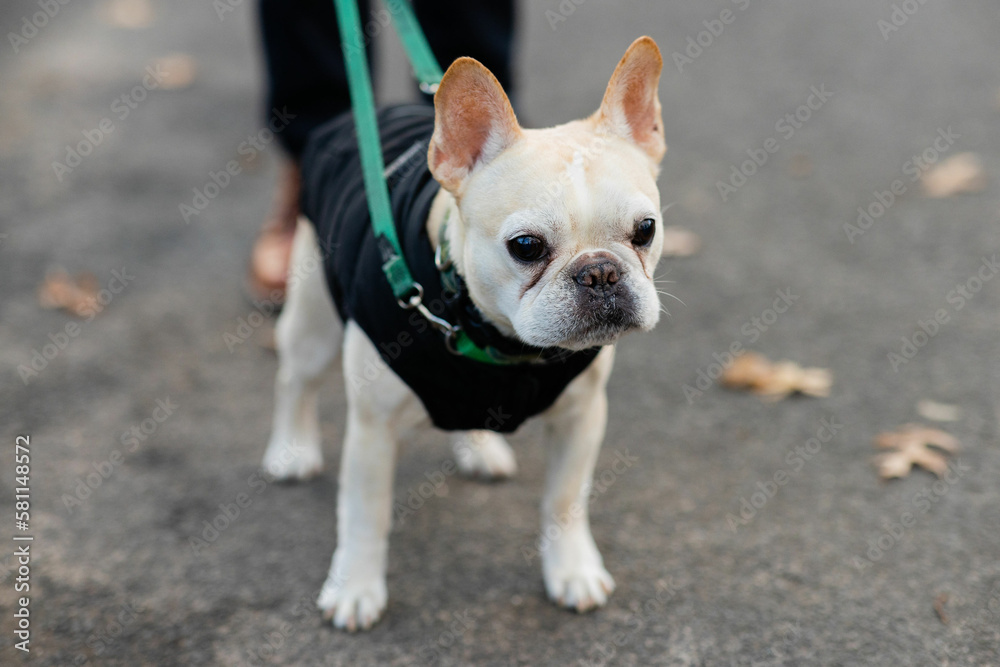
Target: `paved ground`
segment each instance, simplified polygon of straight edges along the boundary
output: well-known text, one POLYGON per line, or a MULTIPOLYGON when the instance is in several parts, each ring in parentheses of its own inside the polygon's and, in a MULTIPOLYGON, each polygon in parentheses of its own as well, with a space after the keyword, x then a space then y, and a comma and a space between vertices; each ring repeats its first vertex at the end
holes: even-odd
MULTIPOLYGON (((109 28, 89 0, 68 4, 16 53, 7 36, 0 45, 0 234, 0 345, 4 507, 14 503, 10 464, 15 434, 32 435, 31 664, 210 665, 265 664, 396 665, 1000 665, 1000 339, 1000 280, 989 281, 967 299, 952 297, 1000 247, 1000 44, 993 0, 902 2, 892 33, 890 3, 725 0, 660 3, 565 0, 523 4, 520 61, 523 115, 536 126, 583 115, 595 108, 614 64, 633 37, 649 32, 668 56, 661 89, 669 146, 661 180, 668 222, 694 228, 705 240, 700 256, 660 264, 680 303, 654 333, 624 341, 612 381, 610 431, 598 469, 609 483, 592 509, 595 536, 620 587, 605 610, 579 617, 545 602, 538 565, 521 554, 535 540, 543 461, 538 429, 529 426, 513 439, 522 470, 516 480, 487 486, 452 478, 393 532, 389 616, 372 633, 350 637, 323 625, 312 606, 335 543, 335 474, 305 486, 277 487, 254 477, 268 430, 275 357, 263 345, 270 323, 230 351, 223 339, 245 320, 259 321, 240 291, 249 245, 264 212, 278 161, 272 144, 186 225, 178 211, 260 126, 258 60, 249 1, 220 18, 207 1, 158 2, 154 26, 134 31, 109 28), (944 426, 964 443, 959 471, 940 483, 927 473, 880 484, 870 463, 875 433, 916 419, 922 398, 961 406, 961 418, 944 426), (684 393, 735 341, 767 354, 833 369, 832 397, 770 403, 712 386, 689 401, 684 393), (993 180, 981 195, 930 200, 910 180, 911 163, 949 129, 954 136, 941 153, 978 152, 993 180), (93 273, 106 285, 116 270, 133 277, 92 322, 38 309, 34 290, 52 265, 93 273), (123 119, 110 105, 141 82, 146 64, 173 51, 192 54, 200 65, 194 85, 182 91, 154 90, 123 119), (779 150, 723 202, 717 185, 772 136, 779 150), (60 181, 51 166, 105 118, 114 130, 60 181), (853 243, 844 228, 899 178, 907 190, 853 243), (949 319, 911 359, 894 370, 887 358, 942 308, 949 319), (242 492, 252 501, 200 554, 189 543, 242 492), (834 93, 797 128, 779 122, 806 102, 813 88, 834 93), (15 370, 45 349, 52 358, 26 385, 15 370), (617 449, 639 458, 622 475, 608 476, 617 449), (767 311, 781 289, 797 298, 775 321, 767 311), (43 347, 72 321, 80 325, 63 350, 43 347), (809 443, 825 420, 841 425, 831 441, 809 443), (85 485, 99 468, 108 474, 94 490, 85 485), (775 491, 768 483, 780 470, 790 479, 775 491), (946 593, 944 624, 932 605, 946 593)), ((404 498, 445 465, 449 455, 440 434, 427 434, 402 454, 395 490, 404 498)), ((3 549, 0 663, 14 664, 10 542, 3 549)), ((337 461, 344 410, 344 391, 332 380, 322 406, 328 456, 337 461)), ((20 29, 36 3, 19 0, 2 9, 3 34, 20 29)), ((405 97, 405 70, 392 58, 383 90, 405 97)))

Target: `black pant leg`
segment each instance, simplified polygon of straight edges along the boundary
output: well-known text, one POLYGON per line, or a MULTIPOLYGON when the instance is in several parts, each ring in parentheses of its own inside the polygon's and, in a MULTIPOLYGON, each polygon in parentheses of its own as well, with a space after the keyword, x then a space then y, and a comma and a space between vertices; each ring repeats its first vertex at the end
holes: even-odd
POLYGON ((469 56, 478 60, 491 70, 509 94, 513 85, 513 46, 515 22, 515 3, 511 0, 414 0, 414 9, 430 45, 442 68, 446 69, 458 57, 469 56))
MULTIPOLYGON (((350 108, 349 92, 333 0, 260 0, 259 15, 267 78, 267 118, 273 111, 285 109, 296 117, 276 136, 295 161, 299 159, 309 134, 317 125, 350 108)), ((368 0, 358 0, 362 25, 371 20, 368 0)), ((372 50, 369 43, 368 53, 370 64, 372 50)))

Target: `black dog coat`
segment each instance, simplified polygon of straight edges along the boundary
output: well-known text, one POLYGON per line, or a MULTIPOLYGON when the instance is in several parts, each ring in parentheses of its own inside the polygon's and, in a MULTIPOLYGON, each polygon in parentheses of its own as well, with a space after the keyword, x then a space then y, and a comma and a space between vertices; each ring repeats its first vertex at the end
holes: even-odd
MULTIPOLYGON (((302 211, 316 226, 328 287, 342 319, 355 321, 378 349, 383 360, 419 397, 435 426, 447 430, 484 429, 511 433, 525 420, 549 408, 567 385, 593 361, 600 348, 571 353, 565 350, 535 348, 504 337, 485 321, 465 295, 444 290, 424 224, 439 186, 427 166, 427 148, 434 124, 434 110, 424 106, 400 106, 381 109, 378 120, 394 221, 403 254, 414 280, 424 287, 424 304, 435 314, 453 324, 460 324, 477 346, 489 346, 513 357, 531 356, 539 361, 495 365, 456 355, 447 348, 443 333, 433 328, 419 312, 400 308, 381 266, 383 261, 371 227, 352 113, 341 114, 312 133, 302 159, 302 211)), ((362 386, 373 381, 385 367, 366 368, 361 377, 347 377, 346 382, 362 386)))

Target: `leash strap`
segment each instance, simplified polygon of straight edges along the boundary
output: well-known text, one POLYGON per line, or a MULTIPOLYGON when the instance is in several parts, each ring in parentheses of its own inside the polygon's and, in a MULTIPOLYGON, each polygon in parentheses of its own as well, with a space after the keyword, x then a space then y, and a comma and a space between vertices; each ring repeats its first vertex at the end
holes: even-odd
MULTIPOLYGON (((360 153, 364 182, 373 230, 382 256, 382 268, 398 301, 409 303, 417 294, 416 284, 403 257, 393 221, 387 184, 384 178, 384 164, 378 130, 372 86, 366 58, 365 41, 356 2, 352 0, 334 0, 346 69, 360 153)), ((398 6, 406 5, 408 12, 410 6, 403 0, 398 0, 398 6)))
POLYGON ((428 94, 434 94, 443 76, 442 71, 416 18, 411 5, 408 0, 388 0, 387 5, 393 19, 393 23, 403 46, 406 51, 422 91, 428 94))

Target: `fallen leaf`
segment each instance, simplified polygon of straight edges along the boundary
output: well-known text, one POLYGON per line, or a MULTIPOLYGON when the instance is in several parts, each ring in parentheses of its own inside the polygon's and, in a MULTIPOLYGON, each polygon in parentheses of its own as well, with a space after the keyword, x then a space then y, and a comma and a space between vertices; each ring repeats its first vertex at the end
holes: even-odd
POLYGON ((772 362, 762 355, 752 352, 745 352, 737 357, 721 376, 721 381, 724 386, 736 389, 747 389, 770 400, 780 400, 796 392, 810 396, 823 397, 828 396, 832 383, 832 375, 828 368, 804 368, 791 361, 772 362))
POLYGON ((806 178, 812 174, 813 169, 813 165, 809 156, 802 153, 791 155, 791 158, 788 167, 788 173, 792 178, 801 179, 806 178))
POLYGON ((197 62, 193 56, 181 53, 174 53, 153 60, 152 66, 159 74, 159 88, 166 90, 175 90, 185 88, 191 85, 195 78, 197 70, 197 62))
POLYGON ((917 412, 923 417, 933 421, 946 422, 957 421, 961 415, 961 411, 958 406, 940 403, 926 399, 920 401, 917 405, 917 412))
POLYGON ((943 198, 962 193, 974 193, 982 191, 986 186, 986 178, 981 159, 975 153, 965 152, 952 156, 926 172, 922 177, 922 183, 925 194, 933 198, 943 198))
POLYGON ((83 273, 73 277, 63 270, 55 270, 49 272, 38 290, 37 295, 39 303, 43 308, 52 309, 63 309, 77 316, 87 315, 94 311, 93 307, 97 299, 99 284, 95 276, 88 273, 83 273))
POLYGON ((153 21, 153 8, 149 0, 109 0, 101 6, 101 14, 105 21, 116 27, 131 29, 139 29, 148 27, 153 21))
POLYGON ((948 625, 949 623, 948 617, 944 609, 944 605, 948 602, 949 597, 948 593, 940 593, 934 598, 933 607, 935 612, 943 624, 948 625))
POLYGON ((663 230, 663 244, 662 255, 668 257, 688 257, 694 254, 700 249, 701 241, 700 237, 696 233, 679 226, 666 226, 663 230))
POLYGON ((956 453, 959 449, 959 442, 952 436, 942 431, 913 424, 908 424, 893 432, 883 432, 876 437, 875 443, 878 448, 894 450, 877 456, 875 460, 881 479, 903 478, 909 474, 913 466, 919 466, 941 477, 947 469, 947 457, 933 447, 948 453, 956 453))

